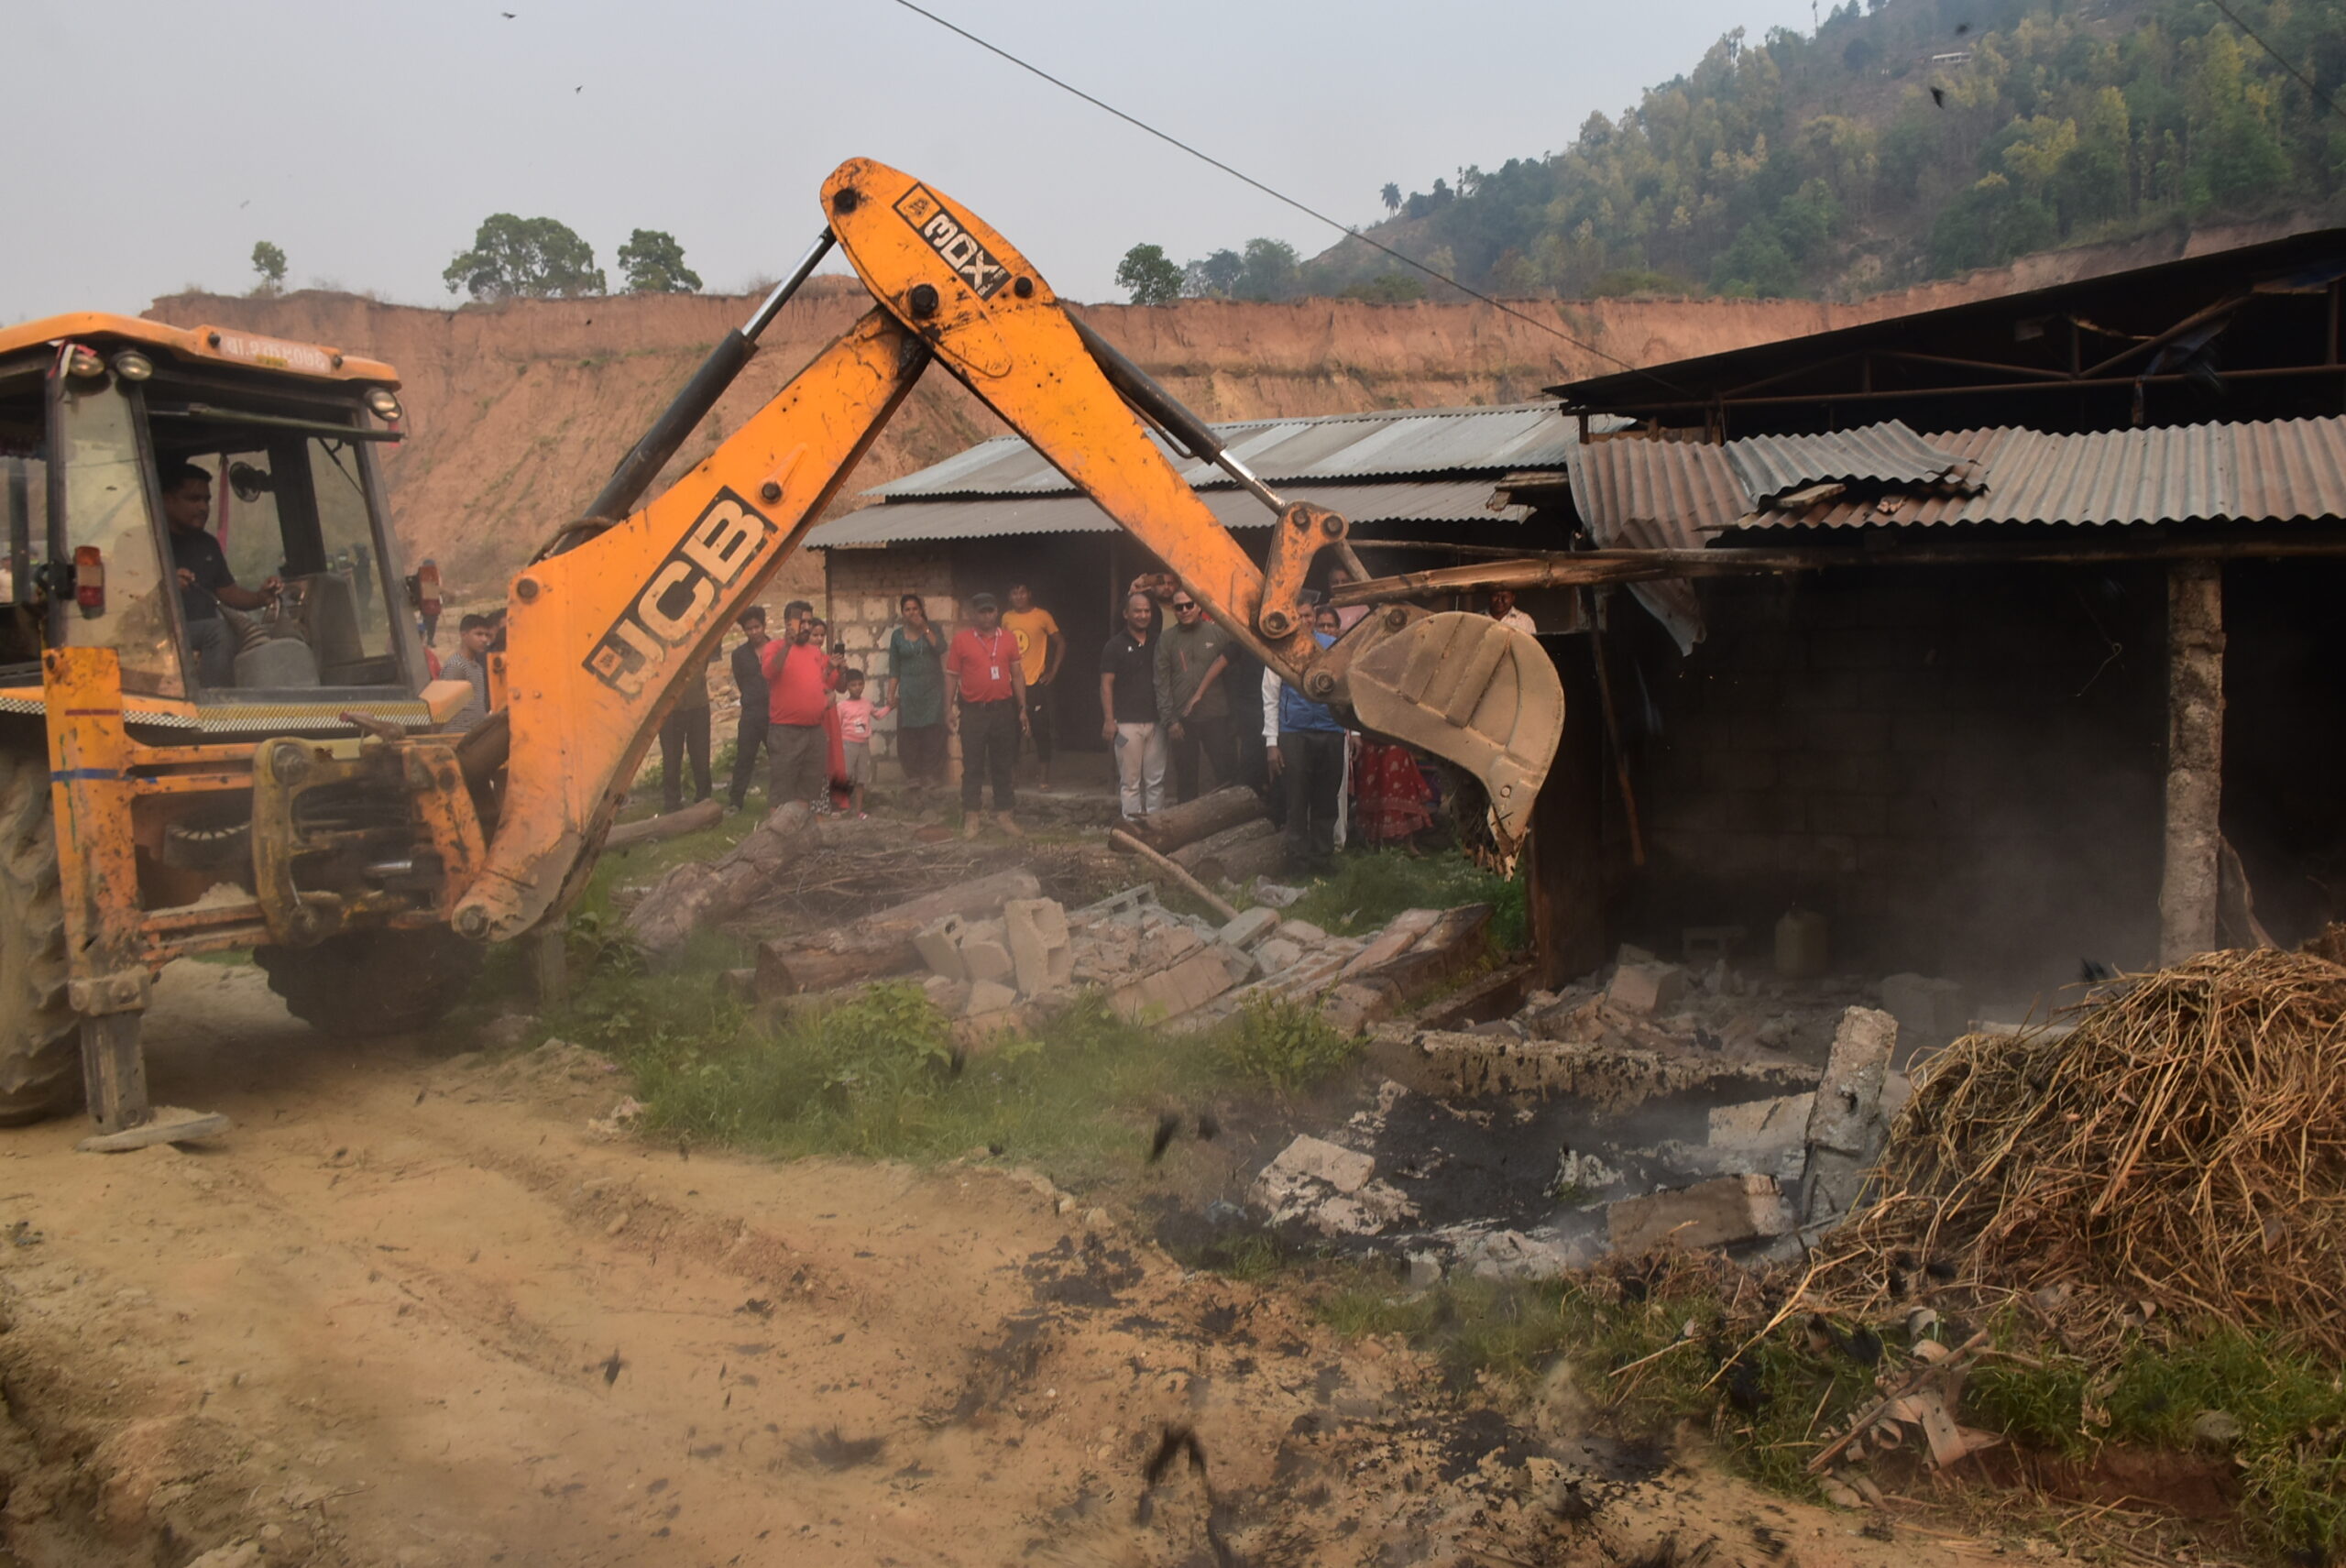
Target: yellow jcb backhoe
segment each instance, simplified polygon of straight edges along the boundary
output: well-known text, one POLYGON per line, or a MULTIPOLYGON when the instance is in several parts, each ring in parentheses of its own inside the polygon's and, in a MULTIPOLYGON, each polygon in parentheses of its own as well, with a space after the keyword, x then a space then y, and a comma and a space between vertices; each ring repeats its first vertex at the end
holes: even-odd
POLYGON ((1372 729, 1447 758, 1483 782, 1499 841, 1518 839, 1561 732, 1562 686, 1536 641, 1487 618, 1387 603, 1323 651, 1311 635, 1300 591, 1319 551, 1351 552, 1344 518, 1277 497, 1146 375, 1070 315, 1027 260, 967 210, 899 170, 853 159, 824 184, 825 231, 795 271, 711 356, 578 521, 561 528, 510 585, 507 648, 491 662, 492 716, 461 736, 444 729, 466 694, 462 683, 428 684, 373 454, 401 433, 392 368, 324 347, 93 314, 59 317, 0 332, 0 444, 13 605, 0 643, 0 1120, 31 1120, 83 1095, 102 1131, 152 1134, 137 1029, 156 970, 174 957, 248 947, 294 1014, 345 1036, 421 1026, 455 1003, 485 944, 527 932, 573 897, 665 711, 819 514, 932 358, 952 372, 1178 576, 1221 625, 1284 678, 1372 729), (652 479, 754 354, 757 337, 834 244, 843 248, 876 304, 706 460, 641 508, 652 479), (1278 515, 1259 570, 1146 436, 1144 419, 1192 455, 1215 461, 1278 515), (215 485, 217 563, 187 524, 192 477, 215 485))

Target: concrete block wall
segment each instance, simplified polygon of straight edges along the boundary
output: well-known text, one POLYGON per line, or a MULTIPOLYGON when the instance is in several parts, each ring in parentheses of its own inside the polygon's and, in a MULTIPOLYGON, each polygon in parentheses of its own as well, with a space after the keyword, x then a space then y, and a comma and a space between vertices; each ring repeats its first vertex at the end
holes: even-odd
MULTIPOLYGON (((884 683, 887 673, 887 642, 899 619, 898 603, 905 592, 920 595, 930 619, 948 639, 958 627, 959 611, 950 546, 939 543, 821 551, 825 563, 823 609, 834 641, 845 642, 849 667, 863 669, 873 683, 884 683)), ((873 757, 893 768, 896 740, 892 727, 874 732, 873 757)), ((959 781, 959 735, 948 740, 948 780, 959 781)), ((884 696, 884 685, 866 692, 875 702, 884 696)))
POLYGON ((1625 635, 1614 678, 1627 724, 1659 718, 1660 731, 1633 741, 1650 861, 1623 912, 1631 938, 1672 944, 1681 927, 1741 924, 1750 932, 1746 960, 1765 965, 1776 919, 1795 902, 1832 920, 1836 967, 1967 974, 1989 982, 2072 979, 2082 957, 2141 962, 2155 937, 2163 768, 2164 583, 2154 569, 2100 573, 2029 566, 1975 571, 1844 572, 1803 579, 1718 580, 1703 585, 1709 637, 1684 661, 1651 634, 1625 635))

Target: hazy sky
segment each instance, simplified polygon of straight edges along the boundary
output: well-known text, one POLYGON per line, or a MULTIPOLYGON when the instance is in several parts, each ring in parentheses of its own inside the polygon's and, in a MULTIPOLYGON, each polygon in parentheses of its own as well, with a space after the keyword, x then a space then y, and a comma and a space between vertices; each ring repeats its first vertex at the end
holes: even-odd
MULTIPOLYGON (((673 231, 712 291, 780 272, 818 231, 818 183, 844 158, 869 155, 913 171, 994 224, 1072 299, 1115 300, 1114 263, 1134 242, 1156 241, 1178 261, 1267 234, 1313 255, 1336 235, 885 0, 767 5, 587 0, 289 4, 262 0, 17 0, 8 24, 21 148, 0 275, 0 323, 70 309, 142 310, 153 296, 192 285, 244 291, 256 239, 284 247, 293 285, 368 290, 400 302, 450 304, 439 274, 490 212, 554 216, 583 234, 617 283, 613 252, 635 226, 673 231)), ((1591 109, 1617 113, 1647 85, 1680 73, 1730 27, 1810 26, 1809 0, 1186 0, 1146 5, 1077 0, 924 0, 941 15, 1349 224, 1375 221, 1383 182, 1425 190, 1438 175, 1564 147, 1591 109)))

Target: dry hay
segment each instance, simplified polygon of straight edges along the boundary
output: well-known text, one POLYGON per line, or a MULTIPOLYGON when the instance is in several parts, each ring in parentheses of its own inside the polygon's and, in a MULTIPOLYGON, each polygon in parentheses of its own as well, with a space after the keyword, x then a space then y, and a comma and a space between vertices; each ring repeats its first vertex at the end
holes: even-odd
POLYGON ((1815 1295, 1855 1310, 1878 1309, 1923 1267, 1986 1300, 2010 1293, 2055 1313, 2065 1334, 2097 1342, 2155 1311, 2274 1330, 2302 1344, 2346 1355, 2346 969, 2318 956, 2265 949, 2211 953, 2068 1010, 2073 1032, 1967 1036, 1941 1056, 1893 1125, 1876 1179, 1883 1200, 1837 1237, 1812 1283, 1815 1295))

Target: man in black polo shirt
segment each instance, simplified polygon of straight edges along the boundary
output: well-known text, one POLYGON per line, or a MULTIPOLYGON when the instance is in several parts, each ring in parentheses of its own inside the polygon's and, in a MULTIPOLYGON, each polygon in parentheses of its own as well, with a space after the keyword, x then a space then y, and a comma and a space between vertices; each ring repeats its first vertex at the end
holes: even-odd
POLYGON ((1113 747, 1118 773, 1121 812, 1126 818, 1160 810, 1165 806, 1166 738, 1157 722, 1157 652, 1152 626, 1157 611, 1150 593, 1136 589, 1126 597, 1124 627, 1108 638, 1099 663, 1102 736, 1113 747))
POLYGON ((167 467, 162 476, 162 501, 189 640, 199 682, 207 688, 233 685, 236 643, 219 610, 222 604, 242 610, 257 609, 275 600, 281 585, 272 575, 256 590, 238 586, 219 543, 205 529, 211 508, 211 477, 193 464, 182 462, 167 467))

